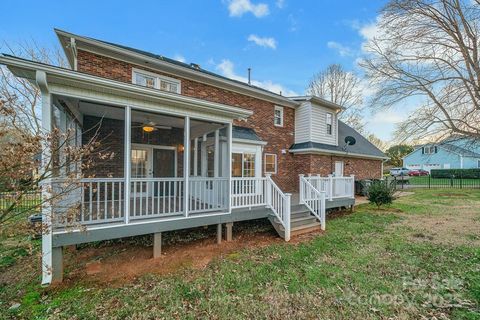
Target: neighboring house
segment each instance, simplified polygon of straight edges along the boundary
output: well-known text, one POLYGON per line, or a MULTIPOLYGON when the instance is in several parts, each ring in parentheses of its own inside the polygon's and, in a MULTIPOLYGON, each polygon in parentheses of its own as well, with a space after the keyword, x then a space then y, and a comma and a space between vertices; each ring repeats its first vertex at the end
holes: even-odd
POLYGON ((480 142, 471 138, 451 137, 435 144, 426 144, 415 148, 413 152, 407 155, 403 159, 404 166, 410 169, 422 169, 430 171, 432 169, 461 169, 480 168, 480 142))
MULTIPOLYGON (((337 119, 343 107, 315 97, 287 97, 206 71, 196 64, 187 64, 136 49, 56 30, 57 35, 72 69, 60 68, 7 55, 0 56, 0 63, 6 65, 15 75, 35 82, 42 92, 43 128, 71 128, 80 133, 75 143, 85 143, 95 136, 99 136, 103 149, 113 152, 113 157, 105 161, 99 160, 82 175, 95 178, 81 179, 80 187, 70 192, 65 202, 43 209, 45 222, 52 227, 43 236, 43 283, 62 280, 62 248, 68 245, 145 234, 154 234, 154 257, 160 256, 161 232, 216 224, 220 241, 225 224, 227 239, 231 239, 233 222, 268 217, 278 232, 287 242, 293 234, 325 228, 325 209, 354 205, 354 179, 381 178, 385 155, 354 130, 337 119), (66 226, 62 218, 71 207, 76 208, 73 226, 66 226), (344 141, 346 137, 357 142, 349 145, 344 141)), ((60 154, 60 162, 67 160, 60 154)))

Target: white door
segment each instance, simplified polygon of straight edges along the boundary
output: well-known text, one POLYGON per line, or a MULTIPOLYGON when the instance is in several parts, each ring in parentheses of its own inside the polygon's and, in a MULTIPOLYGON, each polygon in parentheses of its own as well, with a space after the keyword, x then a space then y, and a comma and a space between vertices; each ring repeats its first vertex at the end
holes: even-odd
POLYGON ((335 161, 335 168, 334 175, 337 177, 343 177, 344 173, 344 162, 342 161, 335 161))
POLYGON ((450 169, 450 164, 449 163, 445 163, 443 166, 444 169, 450 169))

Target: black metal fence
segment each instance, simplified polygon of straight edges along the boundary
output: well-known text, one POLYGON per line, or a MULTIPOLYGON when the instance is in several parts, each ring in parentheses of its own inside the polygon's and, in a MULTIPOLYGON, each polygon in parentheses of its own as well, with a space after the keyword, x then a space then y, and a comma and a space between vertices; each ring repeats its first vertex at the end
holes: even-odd
POLYGON ((460 176, 452 176, 445 178, 434 178, 429 175, 427 176, 403 176, 393 177, 389 176, 385 177, 386 181, 390 184, 397 189, 424 188, 446 188, 469 189, 480 189, 480 179, 464 178, 460 176))
POLYGON ((20 198, 16 193, 8 192, 0 192, 0 211, 8 210, 10 207, 13 213, 36 213, 40 212, 41 195, 41 191, 30 191, 26 193, 23 193, 20 198))

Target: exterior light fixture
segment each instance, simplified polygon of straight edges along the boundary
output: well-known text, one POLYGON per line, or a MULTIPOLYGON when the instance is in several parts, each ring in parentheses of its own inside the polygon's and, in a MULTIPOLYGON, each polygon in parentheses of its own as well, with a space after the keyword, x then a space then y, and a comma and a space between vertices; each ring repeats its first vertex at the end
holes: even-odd
POLYGON ((142 127, 143 131, 149 133, 154 131, 156 129, 152 126, 146 125, 142 127))

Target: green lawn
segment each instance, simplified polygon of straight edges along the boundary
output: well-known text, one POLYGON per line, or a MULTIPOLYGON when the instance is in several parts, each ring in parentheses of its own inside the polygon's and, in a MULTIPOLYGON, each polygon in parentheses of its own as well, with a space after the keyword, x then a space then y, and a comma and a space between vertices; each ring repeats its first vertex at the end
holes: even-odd
MULTIPOLYGON (((376 319, 415 319, 424 318, 480 319, 480 192, 475 190, 430 190, 415 190, 413 195, 400 198, 389 209, 377 210, 368 205, 357 206, 356 213, 327 218, 327 230, 325 234, 290 243, 276 242, 265 247, 244 249, 234 254, 224 255, 215 259, 204 268, 183 267, 169 275, 145 274, 136 280, 119 284, 99 284, 86 279, 67 282, 58 287, 44 289, 39 286, 38 259, 39 242, 34 242, 32 246, 25 236, 3 231, 0 246, 0 258, 11 256, 10 262, 0 265, 0 317, 5 318, 118 318, 145 319, 149 318, 226 319, 265 318, 284 319, 297 318, 376 319), (7 309, 16 302, 22 304, 14 310, 7 309)), ((75 273, 79 265, 67 265, 67 273, 75 273)))

